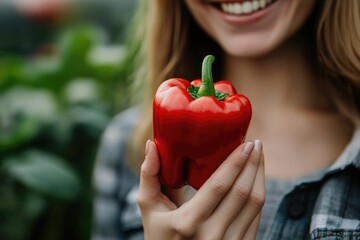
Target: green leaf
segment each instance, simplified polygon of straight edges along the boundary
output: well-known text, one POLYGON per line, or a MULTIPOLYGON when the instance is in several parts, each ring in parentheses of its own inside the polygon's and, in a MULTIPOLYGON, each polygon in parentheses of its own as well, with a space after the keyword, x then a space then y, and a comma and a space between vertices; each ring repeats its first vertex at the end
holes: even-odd
POLYGON ((88 25, 77 25, 70 28, 63 32, 62 36, 60 36, 60 40, 59 44, 61 57, 63 66, 65 69, 72 68, 78 68, 77 64, 87 64, 88 59, 88 55, 90 51, 94 46, 99 44, 104 43, 107 37, 106 33, 100 28, 94 26, 88 25))
POLYGON ((189 93, 193 98, 193 99, 197 99, 199 98, 198 93, 199 87, 196 87, 192 85, 187 89, 189 93))
POLYGON ((39 133, 40 129, 40 123, 36 119, 28 117, 29 118, 24 118, 17 121, 16 123, 16 127, 11 128, 13 129, 8 130, 6 126, 1 126, 5 124, 1 124, 0 128, 2 131, 0 134, 0 154, 2 150, 7 150, 27 142, 34 138, 39 133))
MULTIPOLYGON (((193 98, 194 99, 198 99, 200 96, 199 97, 198 92, 200 88, 198 87, 196 87, 192 85, 193 86, 190 86, 187 90, 189 93, 193 98)), ((229 96, 229 94, 218 91, 215 91, 215 96, 217 100, 222 101, 227 97, 229 96)))
POLYGON ((57 114, 58 110, 58 104, 55 96, 52 92, 42 89, 37 89, 32 87, 16 86, 7 90, 4 94, 0 96, 0 110, 1 116, 21 113, 23 115, 29 116, 33 117, 37 119, 46 119, 53 118, 57 114))
POLYGON ((42 127, 47 124, 58 118, 58 104, 54 95, 54 94, 46 90, 37 89, 23 86, 17 86, 9 89, 0 96, 0 152, 18 146, 34 139, 39 133, 42 127))
POLYGON ((229 94, 218 91, 215 91, 215 95, 218 100, 220 101, 224 100, 228 95, 229 97, 229 94))
POLYGON ((20 83, 24 82, 25 79, 27 79, 27 75, 24 74, 23 68, 25 64, 25 60, 23 58, 10 56, 4 57, 2 54, 0 61, 0 90, 2 90, 20 83))
POLYGON ((31 189, 48 196, 60 199, 73 199, 79 195, 81 188, 79 179, 76 173, 71 166, 70 166, 62 159, 56 156, 46 152, 35 150, 29 150, 23 154, 7 158, 4 163, 4 168, 8 173, 8 174, 21 183, 31 189))

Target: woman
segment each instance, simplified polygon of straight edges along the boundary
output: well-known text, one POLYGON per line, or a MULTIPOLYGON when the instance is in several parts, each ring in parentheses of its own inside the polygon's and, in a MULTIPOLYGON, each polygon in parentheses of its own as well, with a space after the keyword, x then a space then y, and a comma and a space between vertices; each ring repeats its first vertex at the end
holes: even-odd
POLYGON ((360 235, 360 137, 359 119, 360 99, 360 5, 359 0, 331 1, 299 0, 239 1, 204 0, 167 1, 141 1, 139 30, 137 38, 140 48, 138 66, 143 66, 138 79, 146 79, 144 103, 141 107, 129 110, 119 115, 105 133, 95 177, 99 195, 96 210, 98 233, 122 239, 142 239, 144 230, 145 239, 358 239, 360 235), (184 192, 162 189, 158 176, 160 164, 155 144, 151 141, 152 117, 152 99, 159 84, 168 78, 179 77, 190 79, 200 78, 199 70, 202 58, 210 53, 216 56, 215 79, 225 79, 231 81, 239 91, 251 100, 253 108, 253 116, 248 132, 246 142, 238 147, 199 190, 183 204, 184 192), (136 204, 137 199, 141 210, 141 216, 136 204), (145 157, 142 150, 146 142, 145 157))

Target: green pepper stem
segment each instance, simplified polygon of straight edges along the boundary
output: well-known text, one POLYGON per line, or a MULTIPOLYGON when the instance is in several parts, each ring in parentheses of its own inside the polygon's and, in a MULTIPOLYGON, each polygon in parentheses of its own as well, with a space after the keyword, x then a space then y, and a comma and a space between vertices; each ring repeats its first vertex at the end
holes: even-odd
POLYGON ((215 96, 215 90, 213 81, 212 70, 212 63, 213 63, 215 59, 213 55, 207 55, 204 59, 202 65, 202 84, 198 92, 199 97, 204 96, 215 96))

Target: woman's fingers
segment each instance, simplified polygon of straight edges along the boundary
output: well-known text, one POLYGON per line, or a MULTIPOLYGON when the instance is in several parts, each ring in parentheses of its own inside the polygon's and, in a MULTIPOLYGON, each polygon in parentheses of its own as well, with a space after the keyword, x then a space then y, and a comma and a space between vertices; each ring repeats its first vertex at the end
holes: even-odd
POLYGON ((193 226, 208 219, 213 211, 224 197, 227 193, 243 169, 254 147, 254 142, 248 142, 241 145, 231 153, 229 157, 224 162, 214 173, 198 191, 191 200, 182 205, 176 213, 174 213, 176 219, 186 219, 187 221, 182 222, 187 225, 183 228, 187 229, 189 226, 193 226))
POLYGON ((141 167, 140 178, 140 184, 139 188, 138 201, 140 205, 147 203, 152 200, 153 200, 159 195, 161 191, 161 187, 158 175, 160 167, 160 164, 155 144, 152 141, 148 140, 146 144, 145 155, 145 159, 141 167))
POLYGON ((156 146, 150 140, 147 144, 147 152, 146 157, 141 169, 140 184, 138 199, 143 216, 144 225, 147 230, 144 234, 149 236, 159 230, 163 232, 166 239, 172 239, 178 237, 181 239, 187 238, 204 239, 210 239, 207 237, 222 239, 242 239, 244 236, 255 239, 258 220, 254 220, 261 210, 265 193, 263 157, 259 141, 244 143, 232 152, 226 160, 191 199, 178 208, 162 193, 159 177, 160 164, 156 146), (154 227, 155 232, 150 231, 146 226, 151 223, 154 227))
MULTIPOLYGON (((254 149, 251 154, 243 170, 234 183, 227 194, 224 198, 219 206, 215 210, 209 220, 209 224, 215 226, 219 226, 216 228, 211 228, 217 232, 212 233, 218 236, 222 236, 230 225, 239 214, 244 215, 242 209, 248 202, 252 200, 251 195, 255 188, 254 184, 257 179, 258 175, 259 167, 261 160, 261 142, 258 140, 256 140, 254 149), (222 219, 219 223, 218 219, 222 219)), ((248 220, 250 224, 255 216, 250 215, 249 218, 245 217, 244 219, 248 220)))
POLYGON ((261 214, 261 212, 260 211, 254 220, 251 224, 245 235, 242 240, 255 240, 256 238, 257 231, 259 226, 261 214))
POLYGON ((176 209, 175 204, 168 199, 161 191, 161 184, 159 179, 160 161, 158 155, 157 149, 155 143, 149 140, 146 144, 146 156, 144 161, 141 167, 140 178, 140 183, 138 197, 138 204, 143 211, 147 207, 159 207, 164 210, 172 210, 176 209))
MULTIPOLYGON (((265 202, 265 181, 264 160, 264 156, 261 152, 260 160, 260 164, 257 171, 255 181, 247 202, 243 207, 241 211, 231 223, 226 232, 226 236, 237 237, 234 239, 243 239, 245 234, 249 236, 253 230, 251 230, 251 225, 253 221, 252 220, 257 216, 258 216, 265 202), (243 228, 239 228, 238 226, 243 226, 243 228)), ((251 239, 255 239, 256 231, 254 237, 251 239)))

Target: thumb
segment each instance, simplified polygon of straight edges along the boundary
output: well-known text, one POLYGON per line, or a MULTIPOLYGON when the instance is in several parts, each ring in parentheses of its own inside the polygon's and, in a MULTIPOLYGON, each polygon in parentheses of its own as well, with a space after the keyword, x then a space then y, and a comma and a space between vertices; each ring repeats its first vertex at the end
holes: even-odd
POLYGON ((140 177, 139 196, 139 202, 148 203, 155 199, 156 202, 156 198, 161 192, 161 186, 159 178, 160 163, 158 154, 156 146, 154 142, 148 140, 146 144, 146 148, 145 152, 146 154, 145 159, 141 167, 140 177))

